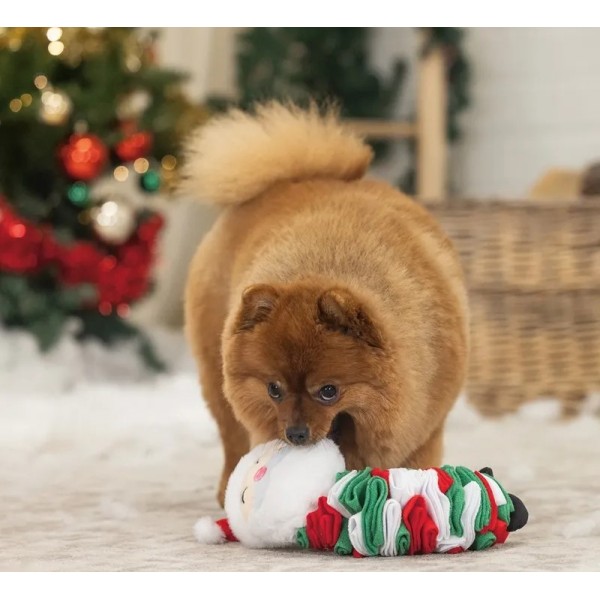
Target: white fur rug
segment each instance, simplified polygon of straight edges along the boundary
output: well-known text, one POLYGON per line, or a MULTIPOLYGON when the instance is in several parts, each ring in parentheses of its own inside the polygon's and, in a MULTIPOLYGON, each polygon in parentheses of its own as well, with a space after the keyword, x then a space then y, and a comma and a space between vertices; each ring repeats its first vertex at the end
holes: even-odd
POLYGON ((600 566, 600 423, 591 401, 585 415, 567 423, 557 421, 557 407, 552 401, 534 404, 517 414, 497 421, 484 421, 463 403, 459 403, 448 425, 446 462, 479 468, 489 464, 510 490, 522 497, 530 510, 530 522, 525 529, 512 535, 504 546, 485 551, 451 556, 357 559, 303 551, 255 551, 233 544, 205 548, 196 543, 192 531, 195 520, 203 514, 219 514, 214 498, 221 457, 216 430, 200 398, 193 367, 178 337, 164 340, 175 367, 170 374, 151 379, 143 376, 127 352, 106 352, 92 345, 81 348, 66 340, 50 357, 39 357, 30 339, 0 331, 0 570, 416 570, 548 570, 598 570, 600 566))

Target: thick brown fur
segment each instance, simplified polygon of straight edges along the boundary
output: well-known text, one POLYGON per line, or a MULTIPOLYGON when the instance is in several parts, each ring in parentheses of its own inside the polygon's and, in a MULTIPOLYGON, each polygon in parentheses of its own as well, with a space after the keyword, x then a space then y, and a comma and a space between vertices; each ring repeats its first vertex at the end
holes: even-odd
POLYGON ((225 465, 218 493, 221 502, 229 473, 249 446, 277 437, 284 439, 289 426, 307 425, 311 443, 329 434, 335 417, 338 440, 349 467, 427 467, 441 462, 444 421, 464 382, 468 349, 466 293, 456 251, 426 210, 386 183, 360 179, 371 159, 370 147, 340 126, 334 116, 272 104, 260 108, 257 118, 235 112, 210 124, 193 140, 187 172, 189 189, 226 207, 199 248, 191 266, 186 291, 186 331, 199 365, 203 393, 219 426, 225 453, 225 465), (329 383, 340 389, 339 399, 329 406, 318 400, 318 390, 329 383), (279 383, 283 398, 274 401, 267 393, 268 382, 279 383))

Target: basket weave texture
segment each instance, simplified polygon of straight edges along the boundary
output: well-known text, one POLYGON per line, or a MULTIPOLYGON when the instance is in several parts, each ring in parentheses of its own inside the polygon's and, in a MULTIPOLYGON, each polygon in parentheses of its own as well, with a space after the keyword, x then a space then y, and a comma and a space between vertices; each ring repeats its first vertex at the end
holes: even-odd
POLYGON ((469 401, 485 414, 500 414, 512 411, 524 403, 542 397, 559 398, 566 414, 577 412, 587 395, 600 389, 600 199, 587 199, 579 203, 556 202, 451 200, 427 205, 453 240, 460 254, 469 290, 471 310, 471 352, 467 391, 469 401))

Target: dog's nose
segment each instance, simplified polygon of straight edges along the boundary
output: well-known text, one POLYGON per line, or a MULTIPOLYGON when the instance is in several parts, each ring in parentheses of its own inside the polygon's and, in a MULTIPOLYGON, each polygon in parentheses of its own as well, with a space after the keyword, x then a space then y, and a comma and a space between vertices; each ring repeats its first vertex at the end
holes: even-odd
POLYGON ((286 428, 286 436, 290 443, 297 445, 302 445, 309 441, 309 428, 305 425, 301 426, 294 426, 286 428))

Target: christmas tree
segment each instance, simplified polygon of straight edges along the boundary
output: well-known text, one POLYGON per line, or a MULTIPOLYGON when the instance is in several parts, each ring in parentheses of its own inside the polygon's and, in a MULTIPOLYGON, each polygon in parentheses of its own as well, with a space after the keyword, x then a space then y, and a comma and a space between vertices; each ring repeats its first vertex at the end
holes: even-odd
POLYGON ((153 201, 139 198, 169 187, 176 177, 178 145, 183 134, 205 117, 205 112, 188 101, 181 90, 182 74, 157 67, 154 55, 154 35, 123 28, 49 28, 0 28, 0 320, 7 328, 24 328, 36 336, 42 349, 49 349, 64 332, 66 323, 75 321, 77 338, 96 337, 106 343, 137 336, 143 357, 151 367, 161 366, 146 337, 127 320, 130 305, 147 294, 162 217, 150 208, 153 201))

